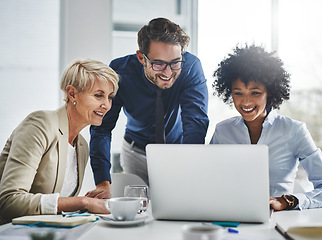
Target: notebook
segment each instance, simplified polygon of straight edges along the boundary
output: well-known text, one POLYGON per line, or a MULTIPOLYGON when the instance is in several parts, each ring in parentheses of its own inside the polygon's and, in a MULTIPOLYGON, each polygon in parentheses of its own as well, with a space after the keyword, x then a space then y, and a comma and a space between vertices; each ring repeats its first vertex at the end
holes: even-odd
POLYGON ((310 239, 312 240, 317 239, 322 240, 322 218, 321 209, 306 209, 303 211, 294 210, 292 211, 286 211, 274 212, 274 218, 276 222, 276 230, 280 232, 286 239, 305 240, 310 239))
POLYGON ((97 216, 93 215, 88 216, 70 217, 64 217, 61 215, 33 215, 31 216, 26 216, 15 218, 12 221, 13 224, 20 224, 27 225, 34 224, 38 226, 45 226, 64 227, 73 227, 89 222, 95 221, 98 219, 97 216))
POLYGON ((269 200, 269 180, 268 147, 264 145, 203 145, 181 144, 149 144, 146 148, 147 162, 149 178, 151 206, 154 219, 175 220, 216 221, 263 222, 268 221, 270 217, 269 200))

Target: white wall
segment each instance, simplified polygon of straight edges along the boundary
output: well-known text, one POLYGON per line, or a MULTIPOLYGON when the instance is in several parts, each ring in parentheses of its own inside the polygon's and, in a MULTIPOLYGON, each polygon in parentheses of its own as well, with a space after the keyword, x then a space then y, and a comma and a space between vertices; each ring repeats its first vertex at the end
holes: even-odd
MULTIPOLYGON (((30 112, 42 109, 55 109, 64 104, 62 100, 62 93, 59 87, 62 71, 74 60, 80 58, 92 58, 109 64, 111 56, 111 0, 53 0, 49 1, 37 0, 0 0, 0 22, 1 26, 0 49, 0 140, 1 150, 12 131, 30 112)), ((94 185, 91 170, 88 163, 84 182, 86 187, 94 185)), ((89 141, 89 131, 87 127, 82 132, 83 136, 89 141)))
POLYGON ((59 104, 59 77, 58 73, 59 51, 59 1, 26 0, 0 0, 0 23, 1 27, 0 40, 0 146, 1 150, 12 131, 30 112, 42 109, 56 109, 59 104))
POLYGON ((92 58, 109 64, 111 53, 111 37, 112 25, 110 4, 111 0, 67 0, 69 1, 61 0, 61 21, 60 28, 61 26, 60 47, 60 59, 62 70, 72 61, 79 58, 92 58))

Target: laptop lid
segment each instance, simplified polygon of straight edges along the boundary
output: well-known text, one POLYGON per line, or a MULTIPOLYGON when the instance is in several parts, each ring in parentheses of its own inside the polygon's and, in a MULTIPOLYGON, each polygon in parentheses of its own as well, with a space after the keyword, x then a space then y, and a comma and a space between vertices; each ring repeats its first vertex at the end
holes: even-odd
POLYGON ((182 144, 149 144, 146 148, 147 160, 149 179, 152 214, 155 219, 176 220, 221 221, 256 222, 264 222, 268 221, 270 216, 269 209, 269 180, 268 147, 265 145, 204 145, 182 144))

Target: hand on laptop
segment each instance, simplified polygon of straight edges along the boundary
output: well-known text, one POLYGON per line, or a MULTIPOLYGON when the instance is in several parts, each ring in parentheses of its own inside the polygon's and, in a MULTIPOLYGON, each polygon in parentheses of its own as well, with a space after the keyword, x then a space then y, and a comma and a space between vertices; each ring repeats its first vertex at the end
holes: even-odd
POLYGON ((284 194, 280 197, 273 198, 275 197, 270 197, 270 205, 273 209, 278 211, 283 210, 289 210, 293 209, 298 205, 299 201, 295 196, 286 194, 284 194))
POLYGON ((286 202, 283 198, 284 197, 270 197, 270 207, 277 211, 283 210, 287 207, 287 203, 286 202))

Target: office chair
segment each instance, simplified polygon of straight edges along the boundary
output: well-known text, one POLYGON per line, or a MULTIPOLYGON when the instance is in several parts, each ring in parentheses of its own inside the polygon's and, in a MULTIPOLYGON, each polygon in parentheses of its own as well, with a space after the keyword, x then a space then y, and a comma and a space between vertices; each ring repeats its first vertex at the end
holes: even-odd
POLYGON ((148 185, 138 176, 133 174, 125 173, 111 173, 111 180, 112 182, 111 187, 111 191, 112 197, 123 197, 124 195, 124 190, 125 186, 130 185, 148 185))

